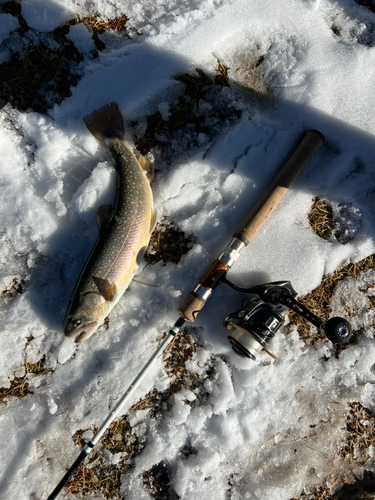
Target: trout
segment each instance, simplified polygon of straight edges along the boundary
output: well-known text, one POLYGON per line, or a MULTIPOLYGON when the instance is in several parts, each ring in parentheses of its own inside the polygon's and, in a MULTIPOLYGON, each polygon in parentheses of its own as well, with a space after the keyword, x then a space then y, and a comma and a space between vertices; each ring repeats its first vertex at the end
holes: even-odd
POLYGON ((75 342, 79 343, 89 338, 103 322, 126 290, 147 248, 151 233, 155 225, 156 217, 150 183, 146 174, 146 162, 140 164, 124 139, 124 124, 122 115, 116 103, 111 103, 82 118, 88 129, 97 139, 109 149, 113 157, 117 173, 117 185, 114 205, 103 205, 98 209, 97 218, 99 236, 80 274, 68 306, 64 322, 64 332, 66 336, 77 335, 75 342))

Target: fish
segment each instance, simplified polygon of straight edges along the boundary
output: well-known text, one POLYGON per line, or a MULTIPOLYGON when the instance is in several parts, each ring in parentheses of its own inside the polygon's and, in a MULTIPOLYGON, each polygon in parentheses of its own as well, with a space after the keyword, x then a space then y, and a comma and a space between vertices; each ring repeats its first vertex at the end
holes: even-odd
POLYGON ((76 336, 75 342, 80 343, 92 336, 103 323, 128 287, 140 263, 147 248, 151 234, 155 226, 157 214, 154 205, 149 176, 150 164, 144 159, 139 162, 124 138, 124 120, 117 103, 112 102, 87 115, 83 119, 88 129, 98 141, 108 148, 112 155, 117 174, 116 197, 113 205, 102 205, 97 212, 97 220, 99 234, 95 244, 80 274, 72 294, 66 313, 63 326, 64 334, 69 337, 76 336))

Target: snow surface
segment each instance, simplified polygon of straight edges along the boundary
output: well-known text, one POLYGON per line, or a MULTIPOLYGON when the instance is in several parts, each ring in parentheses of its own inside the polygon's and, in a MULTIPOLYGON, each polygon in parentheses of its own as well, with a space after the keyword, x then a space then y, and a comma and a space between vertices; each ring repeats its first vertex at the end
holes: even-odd
MULTIPOLYGON (((3 290, 15 276, 26 278, 25 294, 2 302, 0 334, 0 387, 9 386, 9 380, 24 374, 24 357, 32 364, 45 356, 45 365, 55 371, 30 381, 34 393, 25 398, 11 399, 1 409, 0 499, 44 499, 79 453, 71 438, 75 431, 99 424, 156 347, 158 336, 175 322, 177 309, 309 128, 319 129, 326 137, 325 145, 310 162, 230 272, 232 281, 245 286, 288 278, 300 295, 318 286, 323 275, 348 261, 357 261, 375 252, 374 201, 375 15, 352 0, 221 0, 116 0, 112 1, 24 0, 21 11, 30 27, 48 32, 76 14, 85 15, 98 11, 108 17, 126 13, 130 36, 103 34, 107 47, 96 60, 87 57, 82 64, 83 76, 72 95, 45 115, 14 110, 8 105, 0 111, 0 213, 1 229, 0 282, 3 290), (143 266, 138 278, 159 288, 133 283, 110 318, 110 327, 80 346, 62 335, 63 316, 76 279, 97 235, 95 216, 98 207, 112 200, 115 179, 108 155, 86 129, 81 116, 111 101, 117 101, 124 115, 130 142, 136 136, 129 124, 159 110, 165 119, 182 85, 172 77, 198 67, 214 73, 218 59, 229 68, 237 68, 254 56, 266 54, 263 71, 275 97, 260 105, 235 86, 221 92, 243 112, 240 120, 224 125, 213 138, 201 133, 195 149, 160 166, 154 187, 158 214, 168 216, 185 232, 197 236, 197 243, 179 264, 143 266), (314 196, 328 199, 355 239, 343 244, 333 238, 324 241, 312 232, 307 217, 314 196)), ((373 316, 359 288, 375 282, 371 274, 358 283, 342 282, 334 299, 333 315, 344 315, 341 297, 356 305, 354 322, 366 330, 357 343, 335 358, 328 343, 306 348, 296 333, 278 333, 271 347, 281 360, 273 363, 264 353, 253 363, 232 353, 222 322, 227 314, 239 308, 243 297, 219 288, 195 323, 202 345, 188 367, 197 372, 214 355, 216 381, 207 384, 208 404, 192 408, 183 401, 195 396, 184 392, 175 396, 175 404, 165 418, 150 422, 145 444, 131 476, 122 489, 128 499, 150 498, 139 475, 164 459, 174 466, 172 486, 181 498, 288 500, 308 486, 320 485, 346 469, 336 455, 348 400, 356 400, 373 410, 375 406, 373 316), (179 450, 189 442, 197 452, 182 460, 179 450)), ((154 387, 163 391, 170 382, 158 363, 128 406, 154 387)), ((86 27, 73 25, 68 36, 85 55, 93 50, 86 27)), ((18 26, 2 14, 0 21, 2 38, 18 26)), ((136 412, 134 426, 146 418, 142 412, 136 412)))
POLYGON ((15 17, 8 14, 0 14, 0 43, 4 41, 6 39, 10 32, 17 28, 19 24, 16 18, 15 17))

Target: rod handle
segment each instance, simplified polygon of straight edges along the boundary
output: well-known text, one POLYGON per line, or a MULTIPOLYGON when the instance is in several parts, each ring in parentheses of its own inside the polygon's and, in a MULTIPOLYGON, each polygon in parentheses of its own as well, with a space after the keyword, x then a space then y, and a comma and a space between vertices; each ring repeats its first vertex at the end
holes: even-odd
POLYGON ((180 315, 185 321, 194 322, 201 309, 205 306, 206 300, 198 296, 193 292, 191 292, 184 302, 176 309, 180 315))
MULTIPOLYGON (((262 225, 272 212, 304 167, 324 143, 324 137, 319 131, 311 130, 304 137, 288 161, 280 172, 269 186, 246 218, 236 231, 234 237, 240 239, 247 245, 255 235, 262 225)), ((194 292, 191 292, 184 302, 177 308, 180 315, 185 321, 194 322, 197 316, 206 303, 206 299, 194 292)), ((207 290, 212 292, 214 286, 220 281, 221 275, 217 275, 217 267, 222 263, 216 260, 200 283, 207 290), (213 284, 207 285, 209 278, 213 278, 213 284)))
POLYGON ((291 157, 277 176, 264 193, 246 218, 233 235, 247 243, 251 241, 260 228, 275 208, 305 166, 319 149, 323 145, 324 137, 319 131, 311 130, 304 137, 291 157))

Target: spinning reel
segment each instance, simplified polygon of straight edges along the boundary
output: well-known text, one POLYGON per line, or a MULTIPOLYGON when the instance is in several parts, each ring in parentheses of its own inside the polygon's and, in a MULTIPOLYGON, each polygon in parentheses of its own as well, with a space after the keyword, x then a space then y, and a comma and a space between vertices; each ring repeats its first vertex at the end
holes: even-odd
POLYGON ((249 288, 241 288, 224 279, 224 283, 239 291, 257 296, 250 299, 244 307, 228 316, 224 321, 226 328, 234 331, 228 337, 236 354, 255 360, 262 349, 277 361, 277 357, 268 349, 267 345, 271 339, 284 324, 287 310, 291 309, 297 314, 311 323, 333 343, 340 345, 348 342, 352 335, 352 328, 348 321, 340 317, 334 317, 325 322, 322 321, 299 302, 295 298, 297 294, 289 281, 274 282, 249 288))

